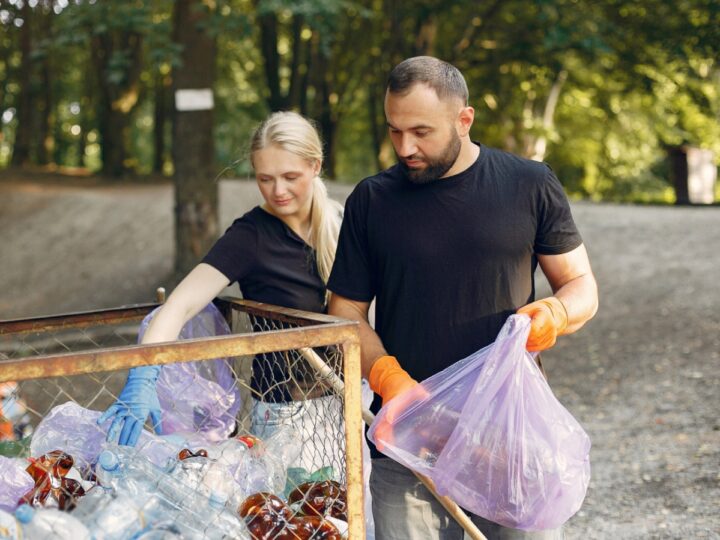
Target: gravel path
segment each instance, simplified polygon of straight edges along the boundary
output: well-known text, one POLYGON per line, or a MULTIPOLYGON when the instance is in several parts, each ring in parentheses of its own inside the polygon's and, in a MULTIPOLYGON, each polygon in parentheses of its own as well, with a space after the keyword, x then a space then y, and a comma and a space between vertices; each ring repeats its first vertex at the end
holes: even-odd
MULTIPOLYGON (((583 509, 566 525, 568 539, 720 538, 720 285, 720 208, 643 207, 578 203, 572 208, 588 247, 601 290, 601 307, 597 317, 578 333, 564 338, 544 359, 555 393, 585 427, 592 439, 592 480, 583 509)), ((6 182, 0 184, 0 318, 23 317, 152 301, 156 287, 164 284, 172 263, 172 193, 169 185, 88 188, 6 182)), ((259 201, 252 183, 224 181, 220 183, 222 227, 259 201)), ((333 185, 330 192, 340 200, 349 192, 349 187, 333 185)))

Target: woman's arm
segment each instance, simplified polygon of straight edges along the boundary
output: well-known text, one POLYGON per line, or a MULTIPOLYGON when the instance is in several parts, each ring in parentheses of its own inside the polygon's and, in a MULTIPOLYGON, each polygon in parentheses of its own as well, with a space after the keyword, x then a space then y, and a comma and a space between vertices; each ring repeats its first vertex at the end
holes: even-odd
POLYGON ((176 340, 184 324, 198 313, 222 291, 231 282, 226 276, 213 267, 205 263, 200 263, 186 276, 170 295, 165 303, 152 319, 142 339, 142 344, 172 341, 176 340))

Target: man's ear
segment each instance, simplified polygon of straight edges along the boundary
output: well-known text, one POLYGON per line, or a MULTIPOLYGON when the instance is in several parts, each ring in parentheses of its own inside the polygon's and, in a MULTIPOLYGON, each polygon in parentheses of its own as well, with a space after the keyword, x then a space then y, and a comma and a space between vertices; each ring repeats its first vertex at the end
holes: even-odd
POLYGON ((463 137, 469 135, 470 130, 474 120, 474 108, 469 106, 464 106, 460 111, 457 118, 457 124, 458 136, 463 137))

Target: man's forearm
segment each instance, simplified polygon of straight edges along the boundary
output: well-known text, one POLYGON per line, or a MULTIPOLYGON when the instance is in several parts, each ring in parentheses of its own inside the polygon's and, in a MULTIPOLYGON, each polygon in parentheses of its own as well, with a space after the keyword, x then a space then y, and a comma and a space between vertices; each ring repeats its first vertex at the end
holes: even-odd
POLYGON ((382 342, 377 334, 368 323, 368 318, 367 311, 364 306, 360 306, 337 297, 331 297, 329 308, 329 314, 346 319, 355 320, 359 322, 360 328, 361 353, 362 363, 361 369, 363 377, 368 378, 371 367, 378 358, 387 354, 382 342))
POLYGON ((573 333, 579 329, 589 320, 594 316, 598 308, 598 294, 596 281, 591 272, 573 279, 564 285, 555 292, 554 296, 560 300, 566 309, 568 317, 568 324, 562 333, 562 335, 573 333))

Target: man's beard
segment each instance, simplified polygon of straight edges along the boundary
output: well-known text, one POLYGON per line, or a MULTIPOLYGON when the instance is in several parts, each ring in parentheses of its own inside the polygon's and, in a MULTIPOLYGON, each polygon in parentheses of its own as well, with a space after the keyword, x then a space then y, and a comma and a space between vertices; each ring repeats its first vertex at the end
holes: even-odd
POLYGON ((425 159, 426 167, 422 169, 414 169, 407 166, 404 160, 398 156, 399 163, 411 182, 417 184, 426 184, 438 180, 450 170, 456 161, 461 149, 461 141, 456 132, 452 130, 452 138, 440 156, 431 160, 425 159))

